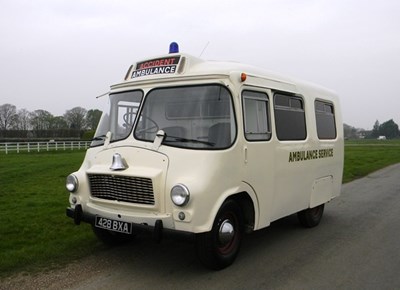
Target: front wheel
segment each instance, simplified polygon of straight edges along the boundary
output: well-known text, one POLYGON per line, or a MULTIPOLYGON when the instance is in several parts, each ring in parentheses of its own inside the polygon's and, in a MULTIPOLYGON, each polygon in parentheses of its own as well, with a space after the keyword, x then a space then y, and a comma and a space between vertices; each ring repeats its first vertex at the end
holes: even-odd
POLYGON ((324 210, 324 204, 323 204, 316 207, 303 210, 303 211, 298 212, 298 218, 301 224, 305 227, 309 228, 317 226, 320 222, 322 218, 324 210))
POLYGON ((227 267, 233 263, 239 251, 243 232, 243 221, 241 209, 236 202, 232 200, 228 200, 223 204, 218 212, 210 232, 197 234, 196 239, 196 247, 199 260, 207 267, 214 270, 219 270, 227 267))

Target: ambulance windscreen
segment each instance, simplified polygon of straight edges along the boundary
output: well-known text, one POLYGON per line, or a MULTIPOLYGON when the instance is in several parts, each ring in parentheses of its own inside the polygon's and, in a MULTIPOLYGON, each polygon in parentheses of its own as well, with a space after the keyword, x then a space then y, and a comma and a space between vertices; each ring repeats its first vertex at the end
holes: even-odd
POLYGON ((202 85, 200 86, 191 86, 168 88, 164 88, 152 90, 147 96, 145 101, 134 132, 134 137, 139 140, 151 142, 155 139, 157 131, 161 129, 165 132, 165 138, 163 144, 168 146, 195 149, 221 149, 230 147, 236 136, 236 126, 231 96, 228 90, 224 87, 220 85, 202 85))

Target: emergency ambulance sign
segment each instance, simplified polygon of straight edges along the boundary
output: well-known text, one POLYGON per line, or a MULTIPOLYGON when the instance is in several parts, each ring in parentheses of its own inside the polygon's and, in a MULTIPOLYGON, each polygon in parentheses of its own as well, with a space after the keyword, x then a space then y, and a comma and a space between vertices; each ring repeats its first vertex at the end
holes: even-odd
POLYGON ((167 57, 149 60, 147 60, 142 62, 138 62, 135 69, 132 74, 131 78, 153 75, 162 74, 175 74, 180 58, 180 56, 175 56, 173 57, 167 57))

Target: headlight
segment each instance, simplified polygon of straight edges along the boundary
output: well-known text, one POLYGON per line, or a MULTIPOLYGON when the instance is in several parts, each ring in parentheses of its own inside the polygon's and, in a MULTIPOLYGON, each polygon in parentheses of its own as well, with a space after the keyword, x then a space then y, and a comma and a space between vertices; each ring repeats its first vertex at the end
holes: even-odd
POLYGON ((75 192, 78 188, 79 182, 78 184, 78 180, 76 176, 72 174, 71 174, 67 177, 66 182, 66 186, 67 190, 71 192, 75 192))
POLYGON ((185 185, 181 184, 176 184, 171 190, 171 198, 174 204, 178 206, 182 206, 186 205, 189 201, 190 197, 190 193, 188 189, 185 185))

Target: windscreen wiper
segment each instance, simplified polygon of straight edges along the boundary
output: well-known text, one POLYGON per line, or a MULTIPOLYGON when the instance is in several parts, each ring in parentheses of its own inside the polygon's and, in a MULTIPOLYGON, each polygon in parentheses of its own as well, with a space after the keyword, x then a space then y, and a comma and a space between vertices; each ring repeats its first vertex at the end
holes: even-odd
POLYGON ((176 142, 193 143, 198 143, 207 145, 212 146, 213 146, 216 144, 211 142, 194 139, 192 139, 181 137, 174 136, 168 135, 167 134, 163 142, 176 142), (166 140, 169 138, 173 138, 175 140, 166 140))
POLYGON ((101 136, 97 136, 92 139, 92 141, 101 141, 105 140, 106 136, 107 135, 99 135, 101 136))

